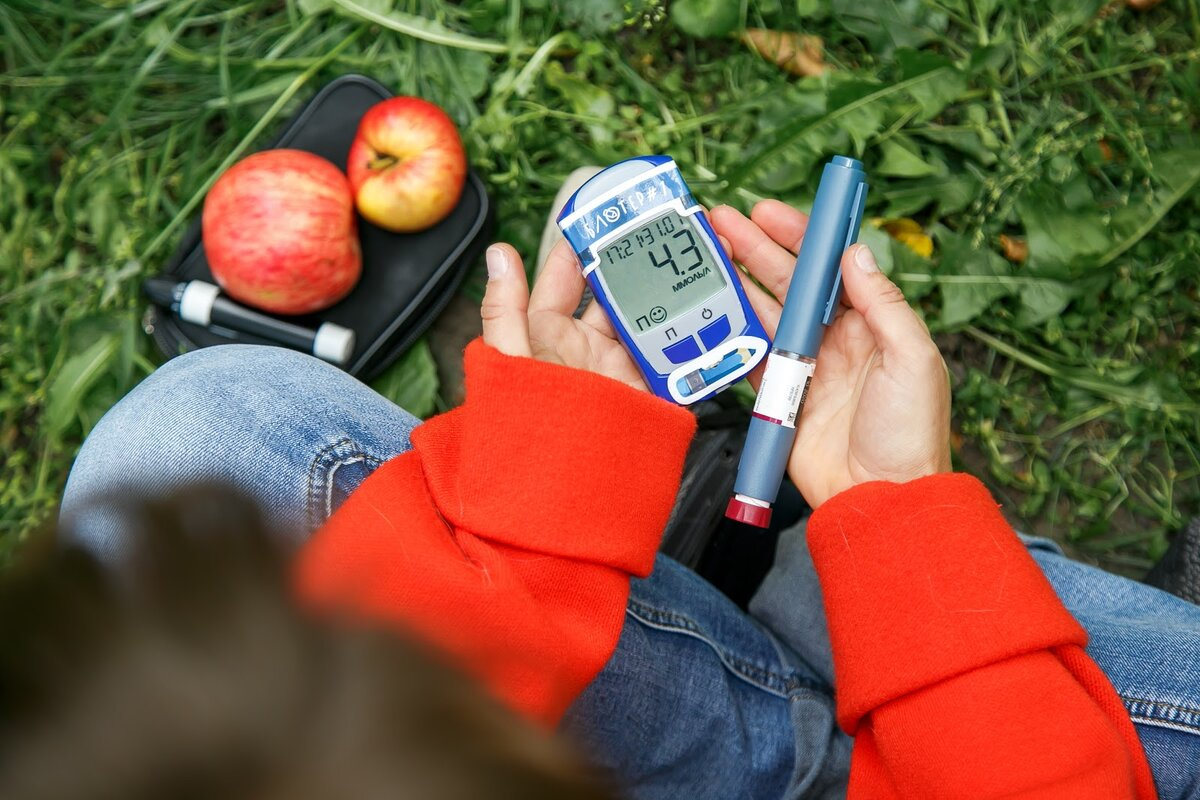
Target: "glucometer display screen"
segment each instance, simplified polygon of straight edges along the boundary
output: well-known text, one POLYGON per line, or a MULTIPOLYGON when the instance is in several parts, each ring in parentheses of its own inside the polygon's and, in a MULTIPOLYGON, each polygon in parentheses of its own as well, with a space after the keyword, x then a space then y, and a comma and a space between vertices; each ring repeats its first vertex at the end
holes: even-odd
POLYGON ((634 331, 639 333, 670 321, 725 287, 726 283, 723 273, 703 239, 703 235, 690 217, 683 217, 673 210, 650 220, 609 245, 600 254, 600 268, 609 292, 625 315, 634 331))

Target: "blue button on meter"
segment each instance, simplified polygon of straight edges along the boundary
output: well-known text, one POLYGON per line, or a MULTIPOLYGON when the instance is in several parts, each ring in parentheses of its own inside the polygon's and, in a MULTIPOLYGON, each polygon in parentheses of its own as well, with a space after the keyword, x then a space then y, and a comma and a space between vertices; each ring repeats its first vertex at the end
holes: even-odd
POLYGON ((685 364, 701 356, 702 352, 699 345, 694 337, 689 336, 682 340, 664 348, 663 352, 672 364, 685 364))
POLYGON ((706 399, 745 376, 768 354, 770 341, 750 305, 735 269, 721 246, 701 206, 694 200, 673 159, 663 156, 642 156, 619 162, 598 173, 569 199, 557 222, 575 252, 596 299, 607 314, 652 391, 664 398, 684 405, 706 399))

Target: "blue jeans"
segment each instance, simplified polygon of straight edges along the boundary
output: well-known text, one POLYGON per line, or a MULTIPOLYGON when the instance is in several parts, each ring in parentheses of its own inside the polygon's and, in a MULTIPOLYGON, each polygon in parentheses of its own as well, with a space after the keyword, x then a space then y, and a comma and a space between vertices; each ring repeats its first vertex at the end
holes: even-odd
MULTIPOLYGON (((782 536, 775 565, 745 614, 693 572, 660 555, 651 578, 633 581, 623 632, 612 660, 569 712, 562 726, 597 761, 613 769, 635 798, 799 798, 841 796, 845 791, 852 742, 835 726, 832 665, 818 584, 800 526, 782 536)), ((377 465, 409 448, 409 433, 420 422, 337 369, 307 356, 274 347, 224 346, 196 352, 170 361, 112 409, 89 436, 71 472, 62 513, 84 544, 108 557, 119 557, 122 546, 120 517, 92 501, 154 494, 188 482, 210 479, 236 483, 258 500, 279 533, 298 543, 351 493, 377 465)), ((1165 593, 1065 558, 1053 544, 1039 539, 1028 546, 1066 605, 1090 632, 1089 653, 1109 675, 1134 719, 1163 798, 1200 798, 1200 609, 1165 593)))

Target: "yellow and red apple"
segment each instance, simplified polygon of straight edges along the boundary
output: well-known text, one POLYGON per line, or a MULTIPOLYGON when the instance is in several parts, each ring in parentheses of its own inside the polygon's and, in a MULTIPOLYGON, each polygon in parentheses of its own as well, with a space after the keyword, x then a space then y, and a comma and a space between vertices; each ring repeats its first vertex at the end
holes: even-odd
POLYGON ((460 199, 467 172, 466 155, 458 132, 453 122, 440 107, 421 98, 402 96, 383 101, 370 108, 363 117, 349 152, 347 172, 358 210, 371 223, 396 232, 415 232, 431 227, 449 214, 460 199))
POLYGON ((216 281, 232 298, 271 312, 290 314, 308 313, 330 306, 348 294, 361 275, 361 255, 352 193, 345 175, 334 164, 309 152, 278 148, 248 156, 223 173, 206 196, 202 218, 202 234, 207 260, 216 281))

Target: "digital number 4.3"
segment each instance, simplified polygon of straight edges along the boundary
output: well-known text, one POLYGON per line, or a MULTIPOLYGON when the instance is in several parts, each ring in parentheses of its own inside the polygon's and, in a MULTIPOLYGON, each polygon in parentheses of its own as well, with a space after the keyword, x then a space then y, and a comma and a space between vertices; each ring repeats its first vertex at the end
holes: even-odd
POLYGON ((682 228, 672 235, 672 239, 678 239, 682 236, 686 236, 688 244, 679 254, 681 258, 685 257, 690 253, 694 255, 694 261, 684 268, 680 268, 671 252, 669 243, 662 243, 663 254, 662 260, 656 257, 654 250, 649 251, 648 255, 653 265, 657 268, 670 266, 675 275, 681 276, 697 268, 703 264, 703 255, 696 244, 695 238, 691 231, 686 228, 682 228))

